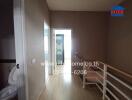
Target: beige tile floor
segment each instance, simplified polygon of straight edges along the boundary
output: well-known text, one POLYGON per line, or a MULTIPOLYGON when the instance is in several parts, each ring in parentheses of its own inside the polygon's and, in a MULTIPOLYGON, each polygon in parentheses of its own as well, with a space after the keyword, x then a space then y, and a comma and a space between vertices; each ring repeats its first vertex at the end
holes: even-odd
POLYGON ((49 76, 49 77, 46 82, 46 88, 40 97, 40 100, 100 100, 102 99, 100 91, 94 86, 92 85, 87 86, 84 90, 82 87, 82 83, 81 80, 78 76, 67 74, 56 74, 52 76, 49 76))

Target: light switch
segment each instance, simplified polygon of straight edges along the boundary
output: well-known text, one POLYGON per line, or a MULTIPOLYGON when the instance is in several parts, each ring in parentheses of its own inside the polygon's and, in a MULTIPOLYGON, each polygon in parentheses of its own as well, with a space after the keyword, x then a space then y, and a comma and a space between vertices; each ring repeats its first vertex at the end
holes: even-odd
POLYGON ((35 64, 36 63, 36 59, 34 57, 32 60, 32 64, 35 64))

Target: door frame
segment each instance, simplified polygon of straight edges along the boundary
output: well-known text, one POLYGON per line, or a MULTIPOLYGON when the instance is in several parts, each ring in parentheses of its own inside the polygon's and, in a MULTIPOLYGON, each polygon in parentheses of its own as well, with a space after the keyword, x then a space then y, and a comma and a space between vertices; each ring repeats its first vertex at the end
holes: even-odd
MULTIPOLYGON (((71 30, 71 47, 72 45, 72 30, 73 32, 72 28, 52 28, 51 31, 51 42, 52 44, 51 45, 52 49, 51 54, 51 58, 52 62, 51 60, 52 64, 52 68, 51 66, 52 73, 53 75, 55 71, 56 61, 56 37, 55 30, 71 30)), ((72 47, 71 49, 71 57, 72 55, 72 47)), ((72 61, 72 56, 71 59, 72 61)))
POLYGON ((16 64, 19 64, 20 70, 19 68, 20 72, 20 76, 22 80, 20 81, 19 82, 19 86, 20 84, 18 91, 18 100, 26 100, 30 99, 28 97, 28 78, 27 67, 26 52, 26 40, 25 25, 25 0, 13 0, 14 6, 13 5, 14 19, 14 26, 15 40, 15 44, 16 60, 16 64))

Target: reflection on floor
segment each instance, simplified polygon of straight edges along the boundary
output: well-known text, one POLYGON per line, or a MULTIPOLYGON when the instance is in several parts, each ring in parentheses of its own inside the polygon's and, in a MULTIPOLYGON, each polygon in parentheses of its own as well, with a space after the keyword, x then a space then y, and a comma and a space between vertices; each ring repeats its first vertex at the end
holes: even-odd
POLYGON ((65 59, 65 61, 64 65, 56 65, 54 74, 70 74, 71 72, 71 59, 65 59))
POLYGON ((46 88, 44 92, 44 94, 43 92, 40 98, 40 100, 99 100, 103 99, 101 97, 100 91, 97 88, 93 86, 89 86, 84 89, 82 87, 82 83, 79 77, 77 76, 72 75, 72 76, 69 74, 56 74, 52 76, 49 76, 49 78, 47 82, 46 83, 46 88))

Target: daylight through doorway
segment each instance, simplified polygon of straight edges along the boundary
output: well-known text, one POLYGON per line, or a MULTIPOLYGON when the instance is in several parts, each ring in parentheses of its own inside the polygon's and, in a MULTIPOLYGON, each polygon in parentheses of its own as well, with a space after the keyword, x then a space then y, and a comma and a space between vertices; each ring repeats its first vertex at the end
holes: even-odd
POLYGON ((55 62, 56 60, 56 65, 55 69, 57 73, 70 74, 71 74, 71 30, 67 29, 61 30, 56 29, 55 32, 55 38, 56 36, 55 43, 56 41, 55 46, 55 55, 56 59, 55 62))

